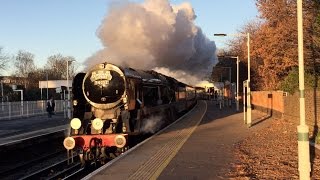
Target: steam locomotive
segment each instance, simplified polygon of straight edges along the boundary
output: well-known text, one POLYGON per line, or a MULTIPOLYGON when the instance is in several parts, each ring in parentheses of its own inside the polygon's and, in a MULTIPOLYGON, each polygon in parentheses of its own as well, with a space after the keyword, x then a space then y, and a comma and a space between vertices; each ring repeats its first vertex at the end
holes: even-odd
POLYGON ((156 72, 152 70, 147 71, 121 67, 106 62, 96 65, 86 73, 80 73, 75 76, 72 86, 73 100, 73 117, 70 122, 71 127, 69 136, 65 138, 63 143, 65 148, 69 151, 79 151, 82 163, 96 161, 103 162, 126 151, 130 147, 129 143, 130 137, 147 133, 153 133, 174 121, 178 115, 195 104, 197 97, 196 92, 196 88, 180 82, 175 79, 156 72))

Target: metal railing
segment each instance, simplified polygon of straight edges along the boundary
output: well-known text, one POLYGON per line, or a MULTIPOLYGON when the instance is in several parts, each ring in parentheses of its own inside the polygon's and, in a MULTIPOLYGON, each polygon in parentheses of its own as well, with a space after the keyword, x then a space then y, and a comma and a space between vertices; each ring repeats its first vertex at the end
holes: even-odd
MULTIPOLYGON (((0 120, 3 119, 9 119, 13 118, 26 117, 39 115, 43 115, 47 113, 46 109, 47 101, 45 100, 40 100, 38 101, 31 101, 11 102, 0 102, 0 120)), ((66 118, 67 106, 67 99, 66 101, 62 100, 55 100, 55 113, 59 113, 63 112, 66 118)))

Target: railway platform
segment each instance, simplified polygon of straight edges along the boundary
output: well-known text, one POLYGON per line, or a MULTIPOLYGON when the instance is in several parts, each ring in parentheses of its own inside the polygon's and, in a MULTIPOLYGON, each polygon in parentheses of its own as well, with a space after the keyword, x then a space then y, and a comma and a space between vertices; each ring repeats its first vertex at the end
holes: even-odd
POLYGON ((252 111, 253 123, 252 127, 248 128, 243 121, 243 113, 237 113, 234 108, 224 108, 220 110, 214 101, 200 101, 192 110, 178 120, 173 124, 137 146, 131 149, 121 156, 113 160, 87 176, 83 179, 118 179, 122 180, 133 179, 161 179, 166 180, 170 179, 174 180, 179 179, 225 179, 230 165, 233 161, 233 145, 260 130, 270 125, 273 119, 257 111, 252 111))
POLYGON ((50 118, 46 115, 41 115, 19 118, 14 118, 10 119, 0 120, 1 125, 0 130, 0 146, 17 142, 34 137, 39 136, 58 131, 61 131, 68 128, 69 122, 64 117, 64 113, 57 113, 50 118))

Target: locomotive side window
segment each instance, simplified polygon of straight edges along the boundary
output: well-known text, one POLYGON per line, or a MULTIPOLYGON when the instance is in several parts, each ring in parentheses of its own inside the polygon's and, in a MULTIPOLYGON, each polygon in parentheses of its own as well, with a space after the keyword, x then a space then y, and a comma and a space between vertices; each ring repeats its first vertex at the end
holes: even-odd
POLYGON ((147 106, 153 106, 157 105, 158 95, 158 88, 156 87, 144 86, 143 89, 144 101, 144 105, 147 106))
POLYGON ((128 85, 128 89, 127 94, 129 98, 128 100, 129 104, 128 105, 130 110, 135 108, 136 104, 136 93, 135 84, 134 80, 130 79, 128 85))
POLYGON ((170 94, 170 90, 169 88, 164 86, 165 87, 161 87, 161 98, 163 102, 163 104, 168 104, 171 100, 172 102, 172 95, 170 94))

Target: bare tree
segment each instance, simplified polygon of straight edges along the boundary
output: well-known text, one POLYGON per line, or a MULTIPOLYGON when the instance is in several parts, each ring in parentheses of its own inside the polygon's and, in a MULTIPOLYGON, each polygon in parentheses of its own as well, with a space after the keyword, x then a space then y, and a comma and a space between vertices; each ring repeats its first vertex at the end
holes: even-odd
POLYGON ((0 68, 1 70, 5 70, 7 66, 7 62, 8 63, 10 58, 6 55, 3 53, 3 49, 4 48, 0 47, 0 68))
POLYGON ((16 75, 24 78, 24 84, 25 88, 27 88, 27 84, 28 82, 27 78, 29 73, 33 72, 36 68, 34 62, 34 54, 31 53, 26 51, 20 50, 19 50, 16 57, 14 61, 14 65, 16 69, 16 75))
POLYGON ((16 74, 21 77, 28 77, 28 73, 29 73, 35 70, 36 68, 34 62, 34 54, 31 53, 26 51, 20 50, 19 50, 15 59, 14 64, 14 65, 16 69, 16 74))
POLYGON ((67 65, 68 63, 69 73, 69 78, 74 76, 75 75, 76 67, 75 63, 71 63, 76 60, 75 59, 75 58, 71 56, 62 56, 61 54, 57 54, 49 57, 48 56, 48 60, 45 66, 45 68, 47 71, 50 77, 50 79, 66 79, 67 77, 67 65))

